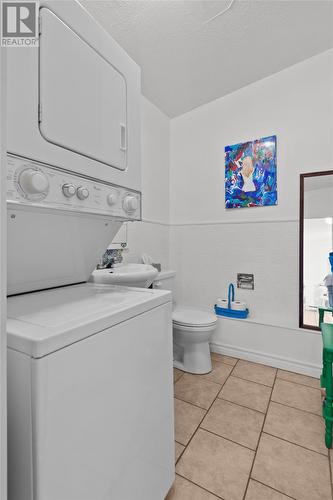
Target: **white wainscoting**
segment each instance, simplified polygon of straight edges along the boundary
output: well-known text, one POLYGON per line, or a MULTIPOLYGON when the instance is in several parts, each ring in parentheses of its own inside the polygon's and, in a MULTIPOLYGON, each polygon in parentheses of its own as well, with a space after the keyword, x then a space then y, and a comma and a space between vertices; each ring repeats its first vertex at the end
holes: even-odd
POLYGON ((213 336, 210 349, 215 352, 291 371, 319 378, 321 371, 321 337, 319 333, 305 330, 281 328, 271 325, 261 324, 244 320, 237 320, 219 317, 217 329, 213 336))

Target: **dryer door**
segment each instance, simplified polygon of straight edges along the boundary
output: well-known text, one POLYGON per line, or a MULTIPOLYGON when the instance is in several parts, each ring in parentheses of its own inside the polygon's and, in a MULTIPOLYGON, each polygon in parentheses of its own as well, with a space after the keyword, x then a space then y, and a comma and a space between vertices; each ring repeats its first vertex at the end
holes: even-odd
POLYGON ((47 141, 115 168, 125 171, 127 164, 127 94, 126 81, 123 75, 49 9, 41 8, 41 25, 39 69, 39 122, 40 132, 47 141))

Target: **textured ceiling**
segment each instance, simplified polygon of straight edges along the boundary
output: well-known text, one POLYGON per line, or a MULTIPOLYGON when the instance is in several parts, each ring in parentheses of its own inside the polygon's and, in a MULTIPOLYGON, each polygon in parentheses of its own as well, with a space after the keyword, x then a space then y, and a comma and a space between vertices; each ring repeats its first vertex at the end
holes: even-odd
POLYGON ((208 23, 204 22, 230 5, 230 0, 108 0, 81 0, 83 5, 120 44, 142 68, 143 94, 168 115, 174 117, 310 57, 333 47, 333 0, 236 0, 227 12, 208 23))

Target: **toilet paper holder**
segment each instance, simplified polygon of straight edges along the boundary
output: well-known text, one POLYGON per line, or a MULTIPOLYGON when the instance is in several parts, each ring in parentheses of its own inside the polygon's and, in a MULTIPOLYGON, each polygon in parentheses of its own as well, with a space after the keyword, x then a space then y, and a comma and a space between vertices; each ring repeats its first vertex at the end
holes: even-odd
MULTIPOLYGON (((248 308, 247 308, 244 303, 245 309, 238 309, 232 308, 232 303, 236 304, 235 303, 235 294, 234 285, 231 283, 228 288, 228 300, 227 307, 221 307, 216 304, 214 305, 215 313, 219 316, 223 316, 231 318, 244 319, 248 317, 249 312, 248 308)), ((241 306, 244 304, 237 302, 241 306)))

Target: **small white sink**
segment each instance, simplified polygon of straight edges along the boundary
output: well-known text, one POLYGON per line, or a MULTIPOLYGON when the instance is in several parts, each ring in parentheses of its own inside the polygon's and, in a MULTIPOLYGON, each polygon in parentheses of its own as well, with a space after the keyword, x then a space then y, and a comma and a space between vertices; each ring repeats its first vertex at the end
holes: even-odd
POLYGON ((144 264, 119 264, 112 268, 108 269, 98 269, 93 272, 91 276, 90 281, 98 283, 129 286, 147 288, 153 283, 158 273, 157 269, 150 265, 144 264))

